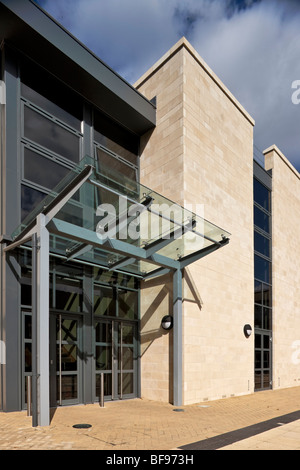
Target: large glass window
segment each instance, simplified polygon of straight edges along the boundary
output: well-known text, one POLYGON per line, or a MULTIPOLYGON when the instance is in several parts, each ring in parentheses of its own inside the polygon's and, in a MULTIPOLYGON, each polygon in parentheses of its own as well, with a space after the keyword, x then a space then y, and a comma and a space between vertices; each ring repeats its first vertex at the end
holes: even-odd
POLYGON ((111 155, 104 149, 100 147, 96 147, 96 153, 99 171, 103 174, 110 176, 110 174, 114 173, 114 175, 117 179, 117 181, 123 182, 122 175, 132 180, 137 181, 137 169, 134 167, 127 164, 113 155, 111 155), (106 169, 109 169, 109 174, 106 173, 106 169))
POLYGON ((269 239, 257 232, 255 232, 254 235, 254 250, 262 254, 267 257, 270 257, 270 239, 269 239))
POLYGON ((23 221, 37 205, 39 205, 44 198, 46 197, 46 193, 37 190, 27 186, 28 185, 21 185, 21 221, 23 221))
POLYGON ((94 286, 94 314, 98 315, 109 316, 116 316, 116 297, 114 288, 103 286, 94 286))
POLYGON ((261 206, 266 210, 270 212, 271 208, 270 197, 270 191, 260 182, 256 179, 254 179, 254 198, 255 202, 261 206))
POLYGON ((95 110, 94 115, 94 138, 97 143, 131 163, 137 166, 138 164, 137 158, 139 150, 139 137, 135 135, 95 110))
MULTIPOLYGON (((39 66, 23 56, 20 60, 21 90, 21 121, 22 135, 21 139, 23 153, 22 168, 21 215, 22 221, 67 174, 72 167, 79 162, 81 155, 82 126, 83 114, 83 102, 82 98, 65 85, 39 66)), ((70 209, 72 213, 71 217, 74 221, 74 206, 70 209)))
POLYGON ((60 310, 77 313, 82 311, 82 289, 81 282, 78 280, 65 278, 64 276, 56 275, 55 280, 55 308, 60 310))
POLYGON ((262 281, 266 283, 270 283, 271 281, 271 263, 265 259, 257 255, 255 255, 254 267, 255 269, 255 279, 261 280, 262 281))
POLYGON ((271 258, 271 226, 270 222, 271 212, 271 191, 257 179, 254 179, 254 251, 254 274, 255 278, 254 285, 254 297, 255 301, 254 308, 255 348, 255 391, 272 388, 272 363, 271 359, 272 349, 271 335, 272 325, 272 278, 271 271, 272 267, 271 258))
POLYGON ((83 114, 83 105, 81 97, 75 94, 71 89, 67 87, 61 82, 48 73, 36 64, 28 60, 23 58, 21 65, 21 93, 22 97, 29 101, 78 131, 80 131, 83 114))
POLYGON ((50 159, 43 156, 31 150, 24 148, 24 178, 27 180, 42 186, 50 190, 54 188, 67 174, 70 170, 66 167, 59 164, 50 159))
POLYGON ((136 292, 127 290, 119 289, 118 292, 118 313, 119 317, 126 319, 130 319, 130 320, 139 318, 138 317, 138 297, 136 292))
POLYGON ((79 162, 79 145, 80 143, 79 136, 71 132, 52 120, 44 116, 40 113, 24 105, 24 137, 63 157, 68 159, 75 163, 79 162))
POLYGON ((261 229, 267 233, 269 233, 270 229, 270 219, 269 215, 255 206, 254 209, 254 223, 257 227, 261 229))

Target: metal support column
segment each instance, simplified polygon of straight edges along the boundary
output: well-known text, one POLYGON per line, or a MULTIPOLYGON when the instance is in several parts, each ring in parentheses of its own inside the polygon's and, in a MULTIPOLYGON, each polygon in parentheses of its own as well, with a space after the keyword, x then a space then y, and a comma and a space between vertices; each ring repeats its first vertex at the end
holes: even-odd
POLYGON ((38 412, 37 377, 37 252, 38 250, 37 235, 35 232, 32 236, 32 379, 31 383, 32 387, 32 426, 34 427, 38 426, 38 412))
POLYGON ((183 386, 182 377, 182 271, 178 268, 173 275, 173 319, 174 323, 173 332, 173 401, 175 406, 181 406, 183 399, 182 391, 183 386))
POLYGON ((37 250, 37 357, 38 361, 37 368, 38 375, 37 382, 38 406, 38 426, 46 426, 50 425, 50 404, 49 381, 49 233, 46 226, 48 220, 45 215, 40 214, 37 218, 37 241, 39 246, 37 250))

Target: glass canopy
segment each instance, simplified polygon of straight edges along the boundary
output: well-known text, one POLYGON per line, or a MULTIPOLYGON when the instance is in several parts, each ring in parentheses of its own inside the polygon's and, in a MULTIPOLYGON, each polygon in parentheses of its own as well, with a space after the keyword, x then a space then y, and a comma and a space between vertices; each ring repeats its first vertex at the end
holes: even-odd
POLYGON ((143 185, 132 180, 89 157, 85 157, 34 210, 28 216, 12 235, 12 242, 27 242, 29 235, 34 229, 37 217, 41 212, 49 218, 47 227, 50 233, 50 254, 99 265, 106 269, 119 271, 145 278, 172 270, 184 267, 228 243, 230 234, 191 211, 186 209, 143 185))

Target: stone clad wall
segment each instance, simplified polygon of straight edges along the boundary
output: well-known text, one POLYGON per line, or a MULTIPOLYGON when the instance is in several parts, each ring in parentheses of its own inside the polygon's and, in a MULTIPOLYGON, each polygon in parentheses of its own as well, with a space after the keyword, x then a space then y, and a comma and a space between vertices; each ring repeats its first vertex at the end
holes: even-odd
MULTIPOLYGON (((252 392, 254 385, 254 338, 246 339, 243 333, 243 326, 247 323, 253 324, 254 285, 253 264, 253 120, 218 79, 186 40, 182 38, 135 86, 149 99, 157 97, 157 127, 151 135, 146 136, 141 157, 141 182, 179 203, 197 211, 197 205, 204 210, 204 217, 232 234, 229 245, 191 265, 184 282, 183 333, 183 382, 185 404, 252 392)), ((156 395, 143 375, 148 363, 152 362, 152 374, 156 375, 153 359, 162 342, 154 339, 142 359, 142 395, 150 398, 156 395)), ((149 296, 146 288, 142 293, 142 316, 153 300, 153 290, 149 296)), ((165 359, 156 363, 158 372, 169 369, 169 362, 165 359)), ((159 308, 153 313, 152 322, 157 317, 157 324, 166 311, 159 308)), ((166 391, 160 393, 161 399, 168 395, 166 391)), ((161 288, 158 284, 156 288, 158 296, 161 288)), ((145 323, 142 335, 148 330, 145 323)))

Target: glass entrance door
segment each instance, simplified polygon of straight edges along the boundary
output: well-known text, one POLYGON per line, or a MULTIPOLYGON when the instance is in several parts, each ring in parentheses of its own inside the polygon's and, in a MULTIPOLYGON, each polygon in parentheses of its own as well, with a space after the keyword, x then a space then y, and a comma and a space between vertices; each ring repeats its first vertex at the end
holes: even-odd
POLYGON ((50 345, 50 384, 51 406, 62 405, 75 404, 80 402, 81 388, 81 365, 80 356, 81 320, 80 318, 63 314, 52 315, 50 327, 52 330, 51 338, 55 338, 55 345, 53 340, 50 345))
POLYGON ((260 331, 256 329, 255 332, 255 391, 270 389, 272 388, 272 341, 271 332, 263 330, 260 331))
POLYGON ((100 398, 101 390, 101 376, 102 372, 104 376, 104 397, 107 399, 119 399, 136 397, 137 393, 137 383, 136 379, 137 371, 137 331, 136 322, 100 320, 97 319, 95 325, 95 361, 96 383, 96 397, 100 398))

